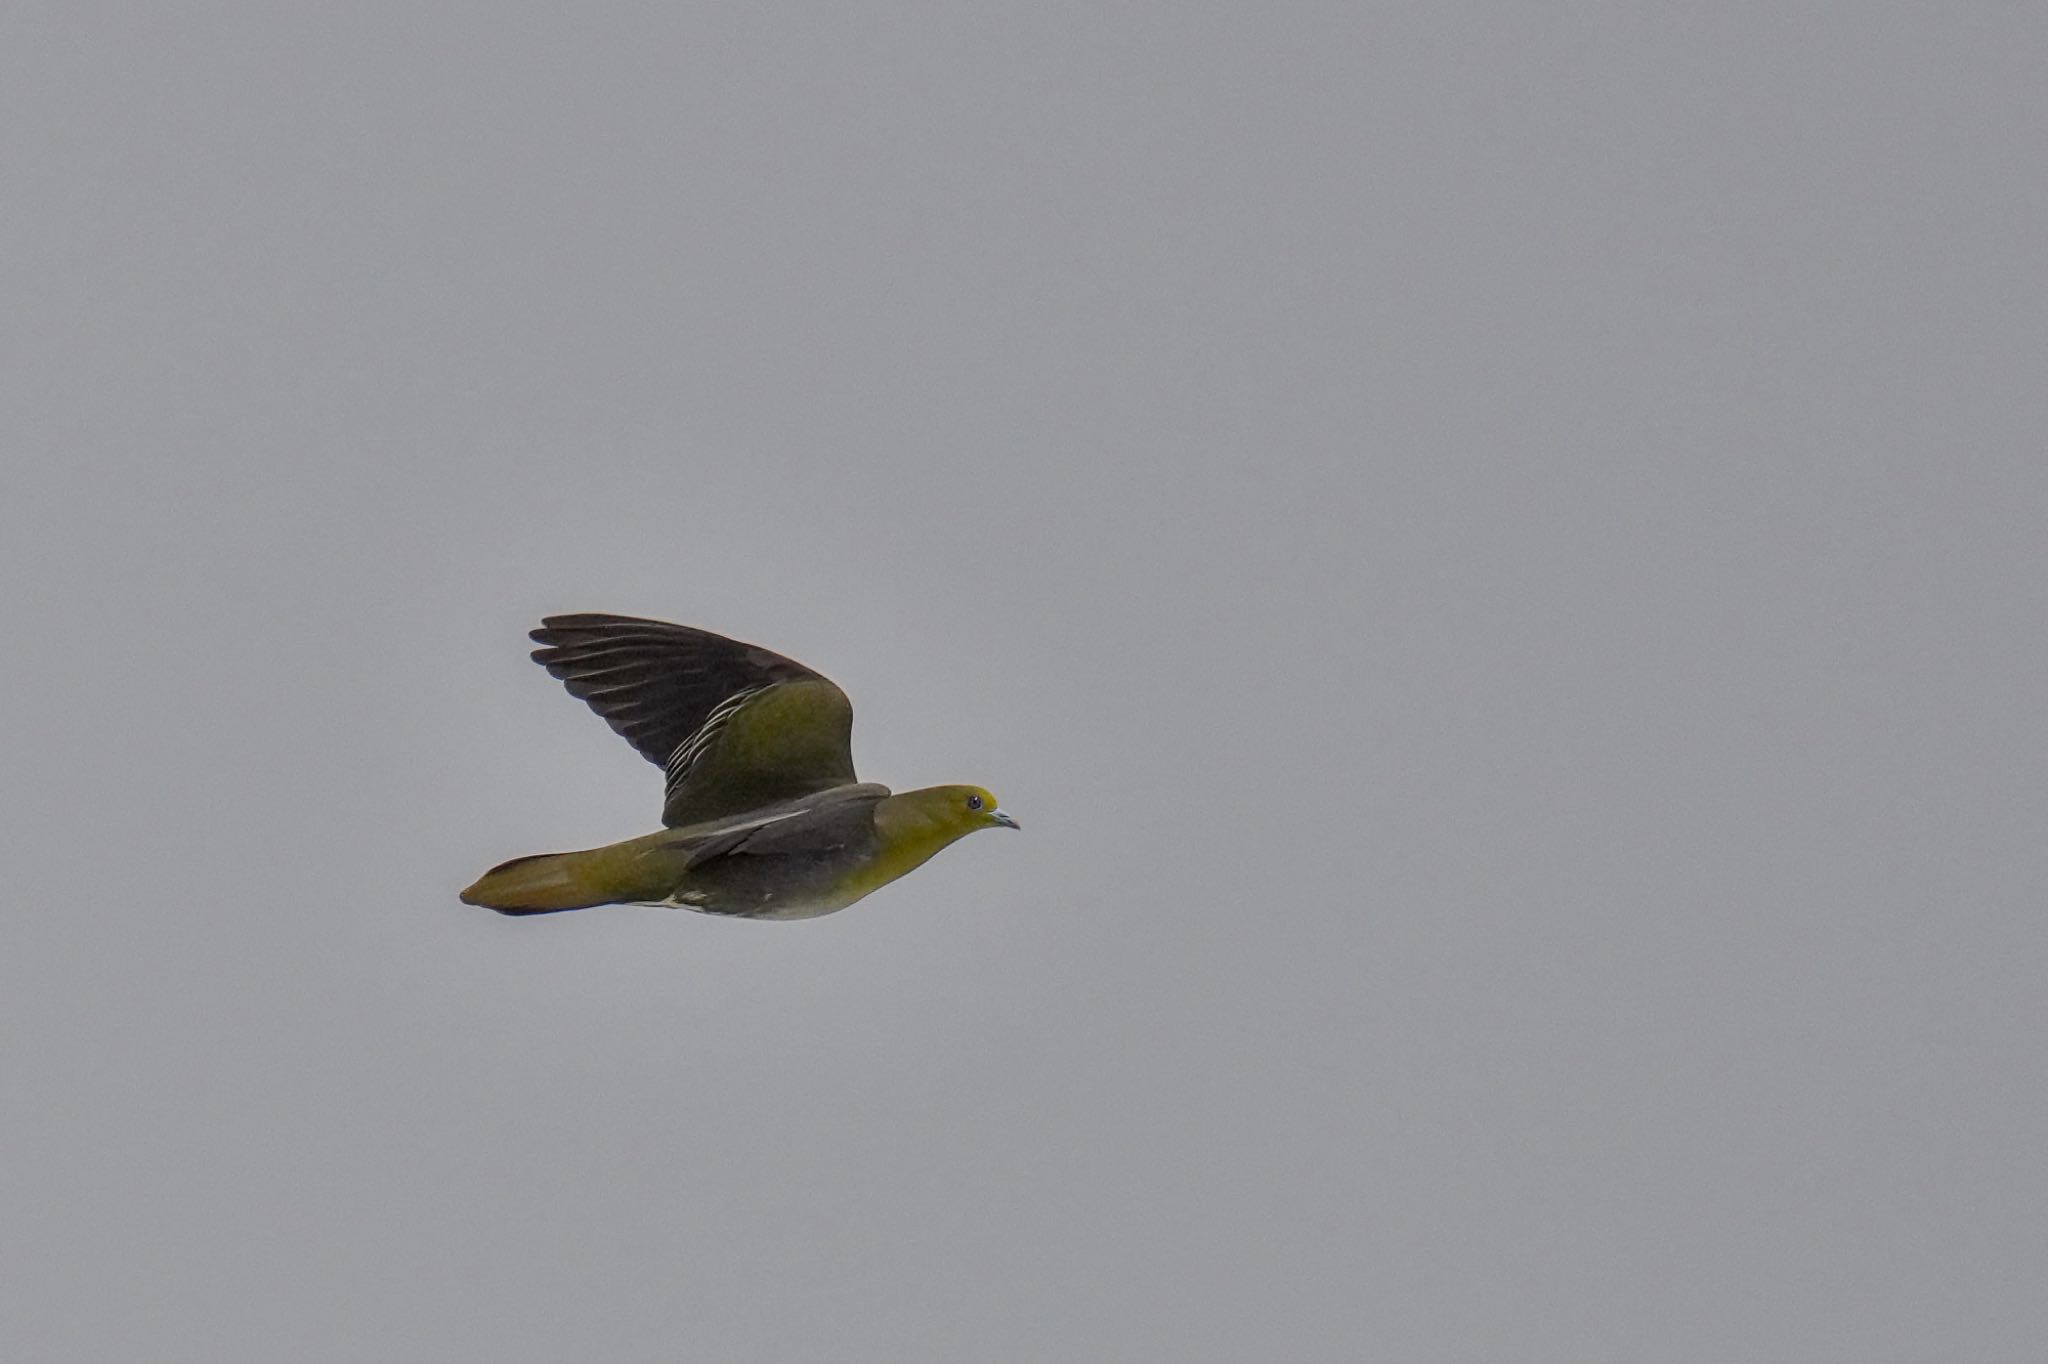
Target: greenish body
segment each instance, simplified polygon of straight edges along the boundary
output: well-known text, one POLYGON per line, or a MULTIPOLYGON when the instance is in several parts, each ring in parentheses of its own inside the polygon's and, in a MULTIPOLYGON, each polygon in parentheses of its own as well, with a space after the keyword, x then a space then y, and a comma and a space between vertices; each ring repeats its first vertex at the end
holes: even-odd
POLYGON ((855 784, 759 811, 746 817, 665 830, 583 854, 593 891, 604 891, 608 901, 683 907, 713 914, 762 919, 809 919, 841 909, 915 868, 979 824, 951 818, 953 807, 965 805, 966 789, 938 788, 895 796, 878 784, 855 784))
POLYGON ((518 858, 495 867, 462 893, 462 900, 513 915, 543 914, 613 903, 653 904, 754 919, 805 919, 835 912, 921 865, 954 841, 983 827, 1018 827, 979 786, 939 786, 899 794, 855 779, 849 746, 851 708, 837 686, 778 654, 688 628, 624 616, 551 617, 533 637, 547 647, 533 655, 668 775, 662 831, 595 849, 518 858))
POLYGON ((762 811, 760 817, 663 831, 621 845, 623 870, 633 880, 634 902, 684 906, 715 914, 774 919, 813 917, 845 907, 873 886, 859 887, 860 873, 878 862, 886 845, 875 820, 892 798, 884 786, 854 785, 762 811))

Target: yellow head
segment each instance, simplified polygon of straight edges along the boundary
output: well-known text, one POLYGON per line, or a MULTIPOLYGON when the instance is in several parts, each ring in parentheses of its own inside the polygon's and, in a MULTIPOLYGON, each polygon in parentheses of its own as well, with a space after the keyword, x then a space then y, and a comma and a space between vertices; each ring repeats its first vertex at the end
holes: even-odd
POLYGON ((1001 809, 992 793, 982 787, 970 785, 944 785, 902 793, 884 802, 894 819, 916 824, 949 842, 968 833, 987 827, 1019 828, 1017 821, 1001 809))

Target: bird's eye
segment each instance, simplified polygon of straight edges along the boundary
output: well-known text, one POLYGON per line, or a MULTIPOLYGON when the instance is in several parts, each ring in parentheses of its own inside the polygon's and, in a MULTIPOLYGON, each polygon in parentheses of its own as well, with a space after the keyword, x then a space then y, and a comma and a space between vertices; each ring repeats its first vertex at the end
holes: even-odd
POLYGON ((984 800, 979 794, 968 795, 966 802, 966 807, 971 811, 977 811, 983 808, 984 800))

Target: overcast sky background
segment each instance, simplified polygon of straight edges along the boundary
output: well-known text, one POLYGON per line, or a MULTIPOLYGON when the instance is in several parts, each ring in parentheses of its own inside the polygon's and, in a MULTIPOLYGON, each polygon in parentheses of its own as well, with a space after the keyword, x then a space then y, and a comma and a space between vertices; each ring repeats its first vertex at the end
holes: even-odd
POLYGON ((2027 5, 534 5, 158 6, 22 1, 0 17, 0 425, 6 951, 0 953, 0 1355, 32 1361, 1079 1360, 2030 1361, 2048 1339, 2048 823, 2041 702, 2048 665, 2048 194, 2044 19, 2027 5), (525 658, 527 627, 563 609, 646 613, 740 635, 819 667, 852 694, 864 778, 988 784, 1025 828, 971 839, 843 915, 786 925, 625 908, 510 922, 454 898, 487 865, 655 828, 660 776, 525 658))

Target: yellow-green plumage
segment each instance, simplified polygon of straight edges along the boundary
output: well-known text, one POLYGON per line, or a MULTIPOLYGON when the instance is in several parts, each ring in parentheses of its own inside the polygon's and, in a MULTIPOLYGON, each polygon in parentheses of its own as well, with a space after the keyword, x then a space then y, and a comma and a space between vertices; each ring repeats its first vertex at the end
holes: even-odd
POLYGON ((943 785, 893 796, 885 787, 856 782, 850 755, 850 706, 836 685, 789 659, 706 632, 626 616, 550 616, 532 636, 544 647, 533 656, 668 774, 663 831, 592 850, 520 858, 497 866, 462 893, 463 900, 511 914, 540 914, 610 903, 652 903, 749 918, 804 919, 841 909, 915 868, 956 840, 982 827, 1017 827, 983 787, 943 785))

